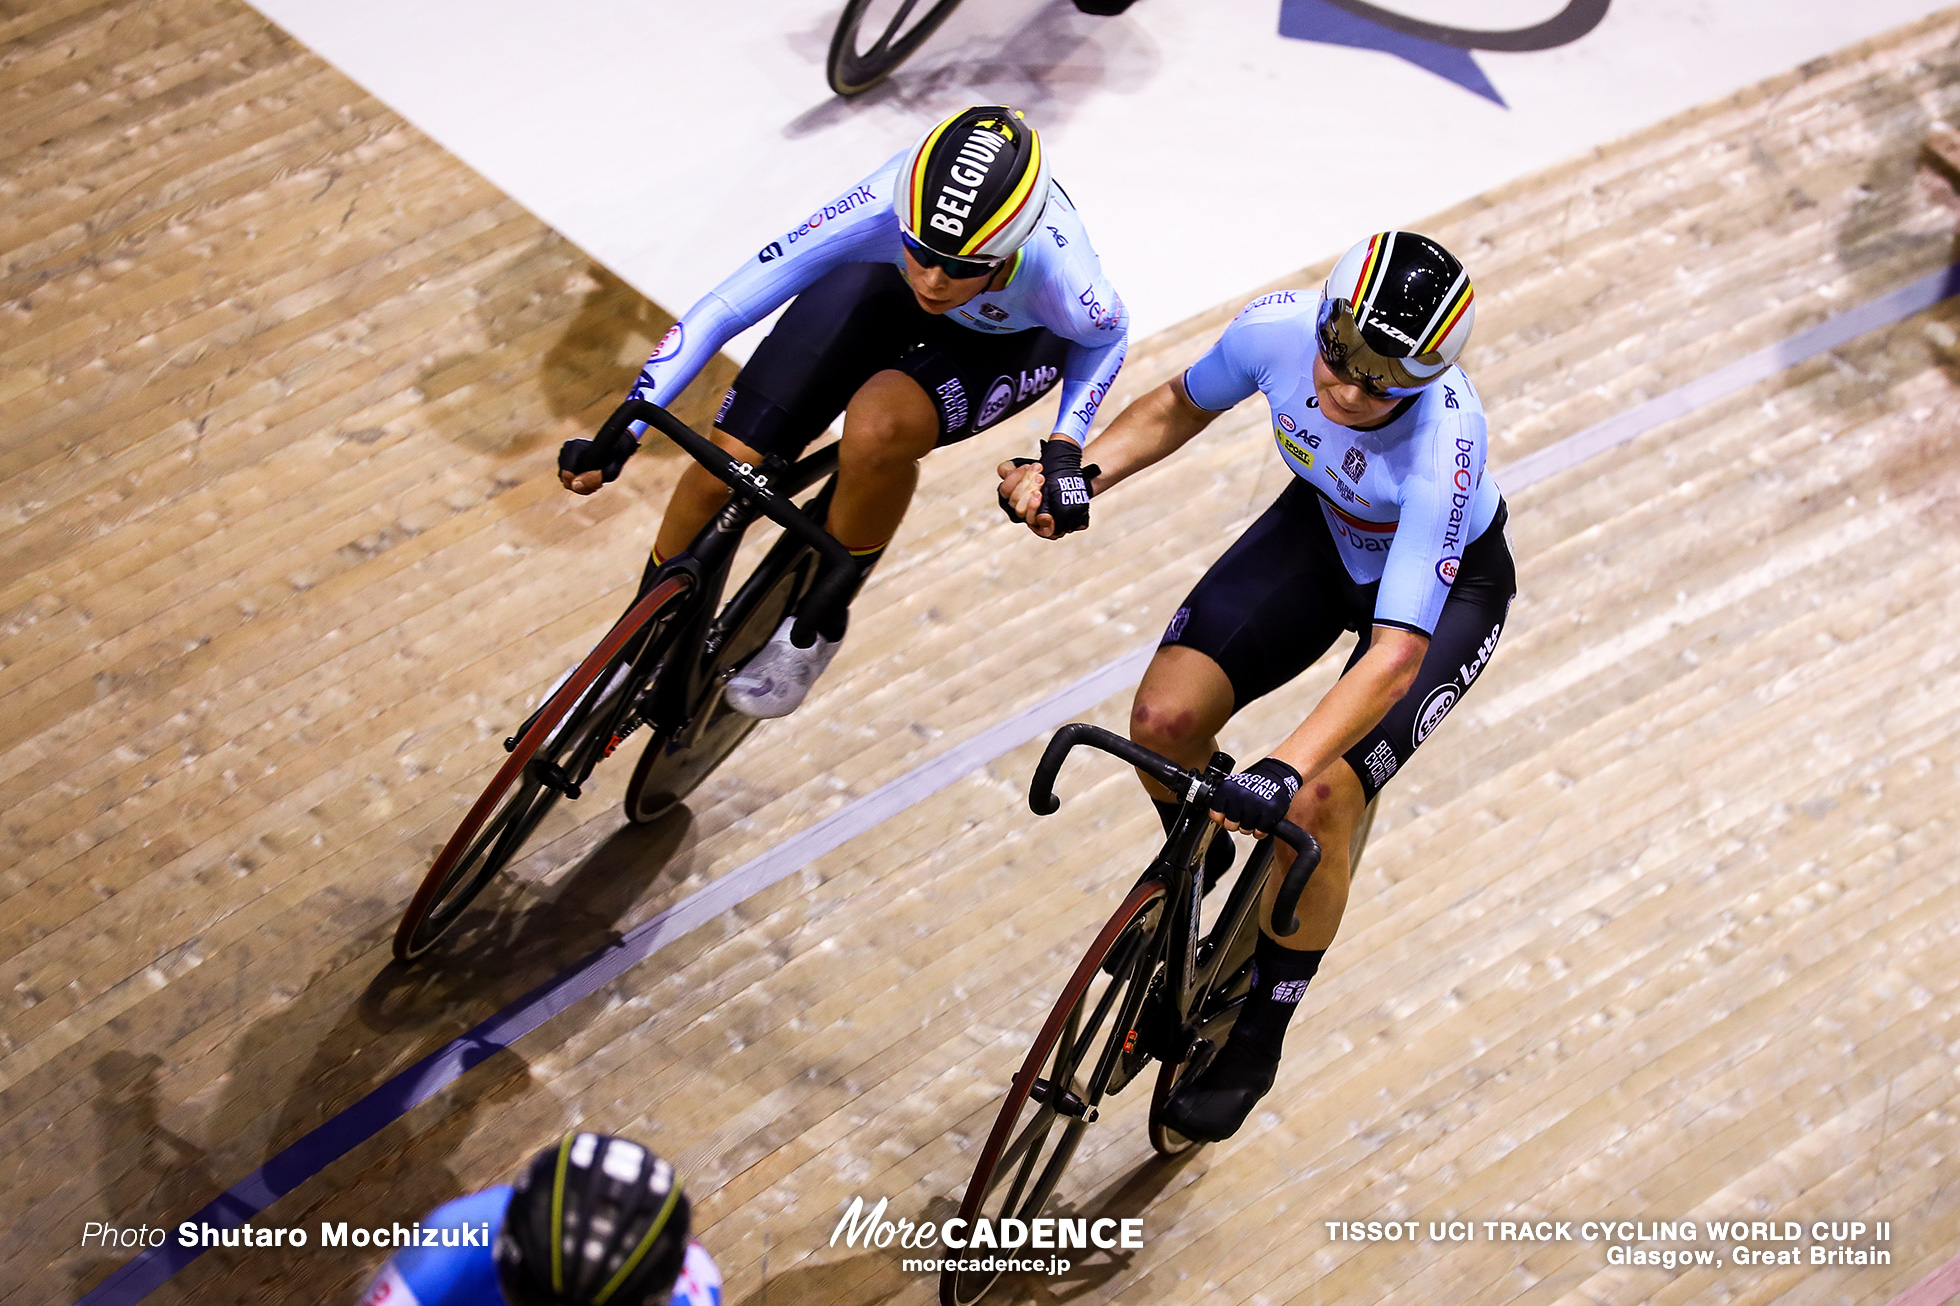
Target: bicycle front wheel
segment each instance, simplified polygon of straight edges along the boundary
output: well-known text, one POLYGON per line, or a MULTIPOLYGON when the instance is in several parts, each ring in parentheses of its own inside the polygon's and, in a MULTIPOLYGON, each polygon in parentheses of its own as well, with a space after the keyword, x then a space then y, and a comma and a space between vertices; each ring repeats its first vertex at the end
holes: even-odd
MULTIPOLYGON (((1015 1077, 971 1177, 959 1213, 966 1221, 1034 1220, 1050 1201, 1088 1126, 1098 1120, 1100 1104, 1121 1067, 1133 1062, 1139 1036, 1137 1024, 1149 980, 1148 968, 1166 894, 1161 883, 1149 879, 1137 885, 1103 928, 1064 988, 1015 1077)), ((943 1269, 939 1289, 942 1306, 972 1306, 997 1282, 1000 1270, 943 1269)))
POLYGON ((959 0, 848 0, 834 33, 825 67, 830 88, 841 97, 858 96, 881 82, 932 35, 959 4, 959 0))
POLYGON ((569 765, 575 768, 596 743, 595 733, 613 720, 622 695, 632 687, 634 666, 651 665, 659 650, 641 653, 634 637, 647 630, 656 636, 685 600, 693 581, 678 575, 656 586, 634 604, 531 718, 501 766, 438 855, 405 912, 392 944, 396 960, 408 963, 424 954, 513 857, 563 793, 555 782, 569 765))

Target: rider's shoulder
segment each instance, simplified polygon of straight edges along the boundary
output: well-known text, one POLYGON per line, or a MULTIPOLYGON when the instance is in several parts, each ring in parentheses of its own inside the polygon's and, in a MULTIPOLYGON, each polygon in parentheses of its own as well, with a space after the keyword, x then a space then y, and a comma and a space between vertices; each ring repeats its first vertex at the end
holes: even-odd
POLYGON ((1321 296, 1319 291, 1310 289, 1280 289, 1263 294, 1246 304, 1233 318, 1230 328, 1242 328, 1271 323, 1283 323, 1301 319, 1311 324, 1315 319, 1321 296))
POLYGON ((1460 366, 1454 365, 1421 391, 1416 406, 1418 416, 1432 420, 1467 419, 1484 420, 1484 411, 1480 395, 1460 366))
POLYGON ((687 1246, 683 1267, 673 1289, 671 1300, 672 1306, 720 1306, 722 1295, 722 1279, 718 1266, 704 1246, 697 1241, 690 1241, 687 1246))

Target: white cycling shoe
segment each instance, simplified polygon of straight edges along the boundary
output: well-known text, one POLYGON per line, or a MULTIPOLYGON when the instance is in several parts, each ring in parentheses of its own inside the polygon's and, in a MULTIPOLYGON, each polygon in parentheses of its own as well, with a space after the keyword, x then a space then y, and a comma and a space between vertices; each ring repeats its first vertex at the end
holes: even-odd
POLYGON ((785 618, 772 637, 727 684, 724 698, 733 709, 752 718, 769 719, 785 716, 801 705, 810 689, 829 664, 842 642, 817 637, 809 648, 799 648, 791 641, 794 617, 785 618))

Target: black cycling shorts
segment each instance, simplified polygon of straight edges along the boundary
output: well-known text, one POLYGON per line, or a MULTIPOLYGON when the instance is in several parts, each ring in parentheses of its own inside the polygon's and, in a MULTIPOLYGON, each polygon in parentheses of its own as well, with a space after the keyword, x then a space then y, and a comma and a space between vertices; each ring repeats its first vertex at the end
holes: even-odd
MULTIPOLYGON (((1233 686, 1235 710, 1288 682, 1320 658, 1344 631, 1356 631, 1360 638, 1347 664, 1350 668, 1369 648, 1379 582, 1361 585, 1350 577, 1327 527, 1315 491, 1297 478, 1200 580, 1174 616, 1161 643, 1193 648, 1218 662, 1233 686)), ((1366 737, 1344 755, 1369 799, 1400 769, 1479 676, 1497 645, 1516 586, 1515 567, 1503 530, 1508 512, 1502 503, 1489 528, 1466 548, 1413 688, 1366 737)))
POLYGON ((1025 408, 1058 382, 1069 342, 1042 327, 1003 335, 979 332, 920 309, 902 274, 891 264, 852 263, 832 270, 798 295, 738 375, 722 403, 715 426, 759 452, 794 460, 836 419, 859 389, 877 372, 896 369, 917 381, 934 403, 940 420, 939 446, 961 441, 1025 408))

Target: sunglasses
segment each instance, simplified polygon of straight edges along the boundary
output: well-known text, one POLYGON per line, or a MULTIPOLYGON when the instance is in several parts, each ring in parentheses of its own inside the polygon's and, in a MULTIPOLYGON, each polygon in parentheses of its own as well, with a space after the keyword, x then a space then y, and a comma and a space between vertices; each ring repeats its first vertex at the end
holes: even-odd
POLYGON ((1420 377, 1410 374, 1400 360, 1386 358, 1369 345, 1361 334, 1349 303, 1345 299, 1323 300, 1318 323, 1318 340, 1322 359, 1339 380, 1361 388, 1370 398, 1381 400, 1406 397, 1418 393, 1434 377, 1420 377))
POLYGON ((914 261, 924 268, 942 268, 951 279, 964 280, 990 276, 998 270, 1006 260, 1002 257, 986 258, 964 258, 945 255, 922 244, 909 234, 902 231, 901 236, 904 247, 914 261))

